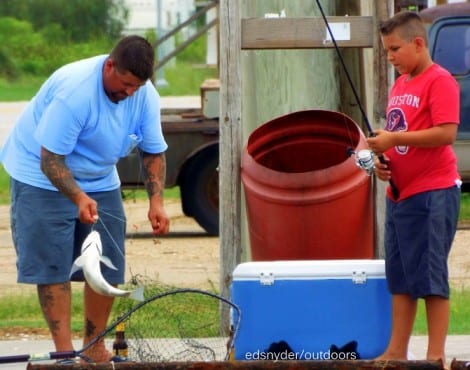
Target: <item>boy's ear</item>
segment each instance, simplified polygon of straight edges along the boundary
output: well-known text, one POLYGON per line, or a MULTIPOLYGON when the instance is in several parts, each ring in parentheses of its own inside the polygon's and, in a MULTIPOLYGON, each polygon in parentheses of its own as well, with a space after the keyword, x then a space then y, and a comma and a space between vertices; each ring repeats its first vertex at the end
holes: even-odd
POLYGON ((415 44, 419 49, 426 48, 426 43, 424 39, 424 38, 418 36, 414 38, 414 42, 415 44))

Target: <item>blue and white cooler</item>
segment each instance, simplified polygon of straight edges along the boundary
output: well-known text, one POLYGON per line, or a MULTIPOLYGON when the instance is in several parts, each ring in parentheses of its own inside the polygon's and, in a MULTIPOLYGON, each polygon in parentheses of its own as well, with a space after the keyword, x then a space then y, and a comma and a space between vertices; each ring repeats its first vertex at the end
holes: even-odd
POLYGON ((336 360, 371 359, 381 354, 387 346, 391 329, 391 297, 386 284, 384 260, 302 260, 297 261, 248 262, 238 265, 233 272, 233 280, 231 288, 232 301, 241 308, 241 320, 239 330, 234 342, 235 360, 242 360, 336 360))

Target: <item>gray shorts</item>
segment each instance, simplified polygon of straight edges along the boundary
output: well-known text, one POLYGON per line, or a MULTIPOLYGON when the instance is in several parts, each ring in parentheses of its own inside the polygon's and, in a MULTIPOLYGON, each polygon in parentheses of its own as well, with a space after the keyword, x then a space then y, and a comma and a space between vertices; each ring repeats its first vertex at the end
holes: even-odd
MULTIPOLYGON (((120 189, 104 192, 88 193, 98 204, 99 221, 94 225, 83 224, 77 219, 78 211, 76 206, 60 192, 47 190, 31 186, 11 178, 10 184, 11 202, 11 223, 12 235, 17 257, 18 282, 36 284, 56 284, 72 280, 69 276, 73 262, 80 254, 83 241, 93 228, 100 233, 104 255, 111 259, 117 270, 113 270, 101 264, 103 277, 111 284, 124 284, 125 266, 124 249, 126 222, 121 196, 120 189)), ((71 278, 75 281, 83 281, 81 270, 71 278)))
POLYGON ((447 263, 450 250, 456 231, 460 205, 460 190, 457 186, 451 188, 438 190, 421 193, 396 203, 387 198, 385 231, 386 273, 388 285, 392 294, 407 294, 415 299, 433 295, 449 298, 448 268, 447 263))

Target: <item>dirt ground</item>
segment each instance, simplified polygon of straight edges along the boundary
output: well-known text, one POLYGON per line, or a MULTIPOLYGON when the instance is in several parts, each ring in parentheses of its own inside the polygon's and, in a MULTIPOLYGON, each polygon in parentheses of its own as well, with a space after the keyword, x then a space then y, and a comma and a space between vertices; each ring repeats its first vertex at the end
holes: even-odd
MULTIPOLYGON (((189 287, 205 289, 218 288, 219 270, 219 238, 208 236, 204 231, 193 219, 186 217, 182 214, 180 202, 176 200, 170 200, 166 202, 166 209, 171 219, 171 234, 164 237, 153 237, 149 235, 151 229, 147 220, 147 202, 130 200, 125 202, 128 221, 128 238, 126 243, 127 253, 127 267, 126 280, 136 275, 143 276, 148 279, 155 280, 178 287, 189 287)), ((15 253, 12 245, 9 221, 9 206, 0 206, 0 296, 12 293, 20 294, 35 290, 34 286, 16 283, 15 253)))
MULTIPOLYGON (((127 280, 133 276, 138 275, 167 284, 179 287, 190 287, 203 289, 218 288, 219 284, 219 238, 208 236, 204 231, 194 220, 183 215, 179 201, 175 200, 169 200, 164 204, 171 219, 171 234, 164 237, 150 237, 150 227, 146 217, 147 207, 146 201, 128 200, 125 204, 128 221, 127 258, 127 280)), ((11 240, 11 234, 9 224, 9 206, 0 206, 0 296, 15 292, 26 292, 35 288, 28 285, 16 284, 16 276, 15 255, 11 240)), ((451 284, 457 288, 470 287, 470 255, 469 251, 470 237, 470 229, 464 229, 458 230, 449 260, 451 284)))

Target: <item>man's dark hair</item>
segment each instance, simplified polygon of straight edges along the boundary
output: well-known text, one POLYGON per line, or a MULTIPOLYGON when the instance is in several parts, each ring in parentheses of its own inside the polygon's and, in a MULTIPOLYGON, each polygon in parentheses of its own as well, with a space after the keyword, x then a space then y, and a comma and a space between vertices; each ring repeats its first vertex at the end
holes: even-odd
POLYGON ((413 40, 416 37, 420 37, 424 39, 426 45, 428 44, 428 40, 427 31, 421 18, 417 13, 409 11, 403 11, 396 14, 388 20, 384 21, 380 24, 379 29, 381 34, 386 36, 397 30, 401 38, 409 42, 413 40))
POLYGON ((129 72, 141 80, 144 81, 153 77, 154 69, 155 53, 153 48, 149 42, 144 38, 139 36, 134 35, 125 37, 118 42, 110 53, 110 57, 113 61, 120 73, 129 72))

